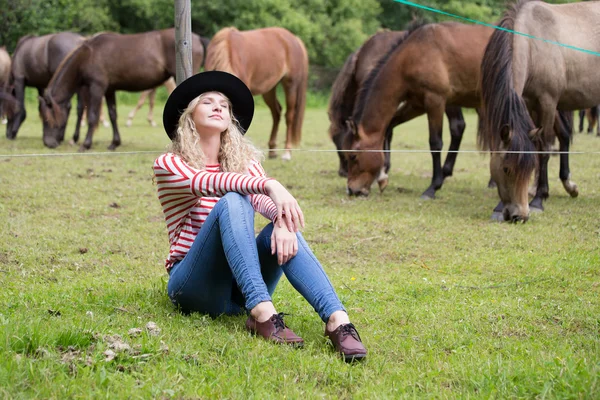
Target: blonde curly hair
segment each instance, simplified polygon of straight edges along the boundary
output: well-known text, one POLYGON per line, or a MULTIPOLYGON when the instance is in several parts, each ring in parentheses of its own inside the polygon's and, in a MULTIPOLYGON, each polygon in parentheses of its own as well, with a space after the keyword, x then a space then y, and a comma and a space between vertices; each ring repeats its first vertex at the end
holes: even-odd
MULTIPOLYGON (((225 131, 221 133, 221 143, 218 158, 221 170, 225 172, 230 172, 247 173, 247 170, 252 160, 261 161, 264 157, 263 153, 252 144, 249 140, 244 137, 242 128, 233 114, 232 105, 230 101, 226 96, 219 92, 212 92, 220 94, 228 101, 231 120, 229 126, 225 131)), ((178 123, 177 134, 168 150, 169 151, 179 156, 192 167, 201 170, 205 169, 206 164, 205 162, 206 158, 200 145, 199 136, 192 117, 193 112, 197 105, 208 92, 206 92, 193 99, 188 105, 181 115, 178 123)))

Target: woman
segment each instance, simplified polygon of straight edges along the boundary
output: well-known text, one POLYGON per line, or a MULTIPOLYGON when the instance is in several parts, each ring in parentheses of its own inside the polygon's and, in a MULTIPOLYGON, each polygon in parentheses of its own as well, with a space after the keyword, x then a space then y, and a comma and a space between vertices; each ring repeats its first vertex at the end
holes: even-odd
POLYGON ((250 125, 254 111, 253 95, 243 82, 233 75, 217 70, 195 75, 183 82, 172 92, 165 106, 163 118, 164 128, 173 142, 169 152, 160 156, 154 163, 155 176, 169 234, 170 250, 165 266, 169 273, 168 294, 173 303, 185 312, 200 312, 215 316, 222 314, 231 315, 249 311, 246 328, 251 332, 273 342, 301 346, 304 341, 284 324, 283 313, 278 313, 270 298, 283 272, 292 285, 312 306, 326 324, 325 332, 338 352, 348 361, 366 358, 367 352, 322 267, 299 232, 304 225, 303 213, 294 197, 276 180, 267 177, 259 162, 262 155, 243 135, 250 125), (254 234, 254 214, 255 210, 271 221, 255 239, 254 234))

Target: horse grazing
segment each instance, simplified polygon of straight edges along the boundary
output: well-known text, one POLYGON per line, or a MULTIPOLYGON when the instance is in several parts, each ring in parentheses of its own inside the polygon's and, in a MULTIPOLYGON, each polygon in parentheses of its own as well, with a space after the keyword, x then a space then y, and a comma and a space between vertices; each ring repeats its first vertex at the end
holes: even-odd
MULTIPOLYGON (((19 129, 26 117, 25 100, 25 86, 35 87, 41 96, 61 62, 77 47, 84 41, 83 37, 77 34, 69 32, 63 32, 41 36, 25 36, 19 39, 12 58, 10 92, 13 100, 19 105, 13 111, 8 113, 8 121, 6 135, 8 139, 15 139, 19 129)), ((57 146, 64 138, 65 125, 56 131, 52 138, 44 136, 44 144, 52 148, 57 146)), ((79 134, 79 124, 84 107, 82 97, 78 95, 77 111, 78 119, 75 129, 75 135, 79 134)), ((70 102, 64 106, 67 117, 71 108, 70 102)), ((47 121, 43 119, 44 130, 52 129, 47 125, 47 121)), ((39 108, 41 113, 41 102, 39 108)))
MULTIPOLYGON (((482 92, 484 111, 484 127, 481 139, 485 147, 491 149, 490 172, 497 184, 500 202, 494 210, 505 220, 516 222, 528 220, 530 209, 543 211, 543 202, 548 196, 548 183, 547 168, 549 153, 535 155, 535 151, 548 151, 557 131, 563 133, 558 136, 561 152, 560 178, 566 191, 573 197, 578 195, 577 186, 571 181, 568 166, 568 153, 570 137, 565 131, 555 128, 557 109, 567 111, 589 108, 600 103, 600 87, 596 84, 600 78, 600 58, 583 52, 496 29, 490 40, 482 62, 482 92), (536 194, 528 205, 528 182, 537 165, 538 175, 536 194)), ((537 1, 525 0, 518 2, 506 12, 499 25, 502 28, 596 52, 600 51, 600 35, 595 27, 600 17, 600 2, 587 2, 553 5, 537 1)))
POLYGON ((308 57, 303 41, 283 28, 273 27, 240 32, 235 28, 230 27, 219 30, 211 40, 207 50, 205 70, 219 70, 231 73, 240 78, 250 89, 253 95, 261 95, 272 113, 273 125, 269 141, 269 158, 276 158, 276 137, 282 109, 276 95, 276 85, 282 83, 286 99, 286 117, 287 129, 285 149, 282 159, 287 160, 291 159, 291 147, 300 143, 308 79, 308 57))
MULTIPOLYGON (((106 98, 107 107, 113 130, 113 139, 108 149, 113 150, 120 145, 121 141, 117 125, 116 90, 135 91, 142 91, 156 87, 176 75, 176 49, 174 28, 135 34, 101 33, 86 40, 61 63, 44 92, 42 104, 42 115, 52 126, 59 127, 64 126, 67 121, 66 106, 76 90, 84 88, 88 106, 87 114, 88 120, 88 131, 80 150, 88 150, 92 144, 92 137, 98 123, 102 96, 106 98)), ((193 71, 197 71, 201 65, 204 53, 199 35, 192 34, 193 71)), ((53 135, 52 131, 44 129, 44 137, 53 135)), ((73 137, 74 142, 78 142, 78 136, 73 137)))
MULTIPOLYGON (((144 105, 148 98, 149 108, 147 120, 152 127, 154 127, 157 125, 153 118, 153 111, 155 99, 157 88, 152 88, 154 89, 147 90, 141 93, 138 102, 133 110, 129 114, 126 122, 126 126, 130 127, 137 111, 144 105)), ((176 85, 175 79, 171 77, 163 83, 169 94, 175 89, 176 85)))
MULTIPOLYGON (((491 28, 447 22, 422 25, 411 28, 406 36, 400 39, 388 52, 371 72, 358 96, 350 125, 352 133, 347 135, 343 148, 347 150, 348 170, 347 192, 352 195, 368 195, 372 184, 380 176, 384 163, 384 156, 380 151, 383 146, 386 129, 390 124, 394 126, 426 113, 429 124, 429 141, 433 163, 433 175, 431 184, 421 197, 425 199, 432 199, 441 187, 445 178, 451 175, 464 130, 464 121, 461 114, 453 114, 456 125, 451 129, 452 135, 450 150, 442 169, 441 162, 443 116, 445 111, 460 112, 459 107, 476 108, 480 107, 479 78, 479 68, 485 47, 492 32, 491 28)), ((379 179, 380 188, 387 181, 379 179)))
MULTIPOLYGON (((337 149, 340 163, 338 174, 343 177, 348 177, 348 163, 342 149, 347 135, 352 134, 348 126, 354 123, 351 119, 358 93, 372 70, 376 67, 378 62, 399 40, 403 40, 407 33, 406 31, 381 31, 372 36, 356 51, 350 54, 338 75, 333 85, 328 111, 330 123, 329 134, 337 149)), ((391 144, 393 129, 397 124, 393 121, 386 129, 384 144, 384 167, 378 178, 380 190, 385 189, 388 181, 387 177, 391 164, 391 155, 389 151, 391 144)), ((446 112, 453 137, 461 137, 466 127, 461 109, 457 107, 447 107, 446 112)), ((449 171, 448 176, 452 174, 455 156, 444 169, 449 171)))

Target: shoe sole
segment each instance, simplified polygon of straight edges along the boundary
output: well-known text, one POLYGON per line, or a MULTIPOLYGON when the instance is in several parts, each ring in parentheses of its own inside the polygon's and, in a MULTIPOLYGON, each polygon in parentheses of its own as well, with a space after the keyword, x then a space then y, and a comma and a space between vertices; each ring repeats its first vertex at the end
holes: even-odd
POLYGON ((362 360, 366 359, 366 352, 365 354, 361 354, 349 355, 342 354, 344 361, 348 363, 356 361, 357 362, 364 361, 362 360))

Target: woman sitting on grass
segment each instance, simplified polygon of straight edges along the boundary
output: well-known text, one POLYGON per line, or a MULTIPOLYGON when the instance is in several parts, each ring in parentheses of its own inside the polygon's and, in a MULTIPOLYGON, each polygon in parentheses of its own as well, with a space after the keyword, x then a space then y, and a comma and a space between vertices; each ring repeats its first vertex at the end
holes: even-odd
POLYGON ((200 312, 215 316, 222 314, 233 315, 249 311, 246 327, 250 332, 273 342, 301 346, 304 340, 287 327, 272 302, 271 297, 283 272, 292 285, 312 306, 326 324, 325 332, 338 352, 348 361, 365 358, 367 352, 322 267, 299 232, 304 225, 303 213, 294 197, 277 181, 267 177, 259 162, 263 155, 243 136, 250 125, 254 111, 253 95, 243 82, 233 75, 218 71, 209 71, 192 76, 177 87, 166 101, 163 118, 165 130, 173 142, 169 152, 160 156, 154 163, 155 176, 169 234, 170 251, 165 265, 169 275, 168 294, 173 303, 184 312, 200 312), (254 233, 254 212, 258 212, 271 221, 255 239, 254 233))

